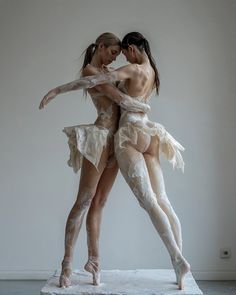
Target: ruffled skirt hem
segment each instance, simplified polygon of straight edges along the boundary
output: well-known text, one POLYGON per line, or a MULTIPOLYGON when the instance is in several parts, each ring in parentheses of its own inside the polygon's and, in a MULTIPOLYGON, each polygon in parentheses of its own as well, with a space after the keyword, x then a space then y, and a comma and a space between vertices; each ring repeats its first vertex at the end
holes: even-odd
POLYGON ((80 169, 82 165, 83 157, 84 157, 93 164, 98 171, 98 167, 103 150, 104 147, 106 146, 109 132, 109 130, 103 127, 98 126, 91 124, 86 125, 79 125, 66 127, 62 130, 68 136, 68 143, 70 151, 70 156, 68 161, 68 165, 73 168, 74 172, 77 173, 79 169, 80 169))

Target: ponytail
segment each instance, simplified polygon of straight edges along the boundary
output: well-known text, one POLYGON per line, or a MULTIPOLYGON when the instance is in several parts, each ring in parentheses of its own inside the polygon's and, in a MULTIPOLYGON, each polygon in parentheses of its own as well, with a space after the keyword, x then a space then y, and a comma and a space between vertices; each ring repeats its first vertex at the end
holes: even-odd
POLYGON ((86 53, 85 54, 83 65, 81 69, 82 70, 90 63, 95 52, 97 48, 97 44, 93 43, 92 44, 88 46, 88 47, 82 54, 86 53))
POLYGON ((159 94, 160 81, 159 76, 159 75, 154 58, 152 57, 150 47, 148 42, 144 37, 143 42, 143 47, 149 59, 149 61, 155 73, 155 83, 157 95, 159 94))
POLYGON ((86 53, 85 54, 83 65, 81 69, 81 71, 90 63, 91 63, 93 57, 100 43, 103 43, 105 47, 113 46, 116 45, 120 47, 121 46, 121 42, 119 38, 115 35, 114 34, 109 32, 106 32, 102 34, 96 39, 95 43, 92 43, 82 54, 86 53))

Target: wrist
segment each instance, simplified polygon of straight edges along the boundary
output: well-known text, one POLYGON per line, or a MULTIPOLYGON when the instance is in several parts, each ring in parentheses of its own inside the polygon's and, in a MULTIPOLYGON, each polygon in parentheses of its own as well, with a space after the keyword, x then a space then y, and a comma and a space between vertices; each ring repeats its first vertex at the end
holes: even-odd
POLYGON ((57 96, 61 91, 62 90, 58 87, 54 89, 54 92, 57 96))

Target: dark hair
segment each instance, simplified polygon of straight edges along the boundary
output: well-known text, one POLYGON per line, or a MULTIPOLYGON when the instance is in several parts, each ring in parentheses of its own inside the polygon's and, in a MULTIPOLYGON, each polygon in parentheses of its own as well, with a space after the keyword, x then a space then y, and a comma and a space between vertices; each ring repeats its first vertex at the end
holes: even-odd
POLYGON ((103 43, 105 47, 107 47, 115 45, 121 46, 121 42, 119 38, 115 35, 113 33, 107 32, 102 34, 96 39, 95 43, 93 43, 90 45, 88 47, 82 54, 85 53, 85 55, 83 65, 81 70, 82 70, 90 63, 95 52, 97 48, 100 43, 103 43))
POLYGON ((155 81, 156 91, 158 95, 159 93, 159 88, 160 84, 159 75, 154 58, 152 57, 150 48, 149 43, 146 39, 141 33, 137 32, 132 32, 125 35, 121 43, 121 48, 124 49, 128 49, 128 46, 131 45, 135 45, 141 51, 145 50, 146 53, 149 59, 151 65, 155 73, 155 81))

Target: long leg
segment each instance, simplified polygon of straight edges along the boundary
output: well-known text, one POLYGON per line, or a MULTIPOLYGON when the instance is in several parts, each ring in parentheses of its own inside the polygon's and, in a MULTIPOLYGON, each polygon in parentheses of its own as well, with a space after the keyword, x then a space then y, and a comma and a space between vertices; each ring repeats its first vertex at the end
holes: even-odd
POLYGON ((175 240, 181 252, 182 252, 182 234, 181 225, 179 220, 168 198, 166 193, 165 184, 161 167, 158 154, 159 146, 159 142, 157 137, 152 137, 151 142, 149 147, 143 155, 144 155, 145 160, 150 178, 152 188, 156 195, 158 203, 162 209, 166 214, 169 220, 173 234, 174 234, 175 240))
POLYGON ((88 261, 85 266, 85 269, 93 274, 93 284, 98 286, 100 279, 100 267, 99 262, 100 264, 99 253, 99 246, 100 228, 102 217, 102 211, 108 196, 116 178, 118 170, 118 166, 115 160, 111 167, 106 167, 99 181, 97 188, 96 193, 93 199, 88 212, 86 222, 87 233, 88 255, 88 261))
POLYGON ((184 288, 183 287, 183 280, 184 276, 189 269, 189 265, 182 255, 180 250, 176 242, 167 216, 158 203, 156 196, 152 188, 148 171, 145 160, 142 153, 138 152, 135 148, 127 144, 126 146, 116 151, 117 158, 119 167, 126 181, 129 185, 133 192, 137 198, 141 206, 147 211, 154 226, 158 232, 166 247, 169 253, 174 267, 178 275, 178 284, 180 289, 184 288))
POLYGON ((79 188, 77 198, 71 210, 67 220, 65 232, 65 250, 64 257, 62 263, 62 269, 59 281, 60 287, 68 287, 71 283, 69 278, 71 274, 72 270, 71 264, 73 256, 74 248, 82 223, 85 214, 90 205, 93 198, 95 194, 99 180, 106 165, 108 156, 108 148, 104 148, 99 165, 99 171, 97 171, 95 167, 88 160, 84 158, 82 167, 81 172, 79 188))

